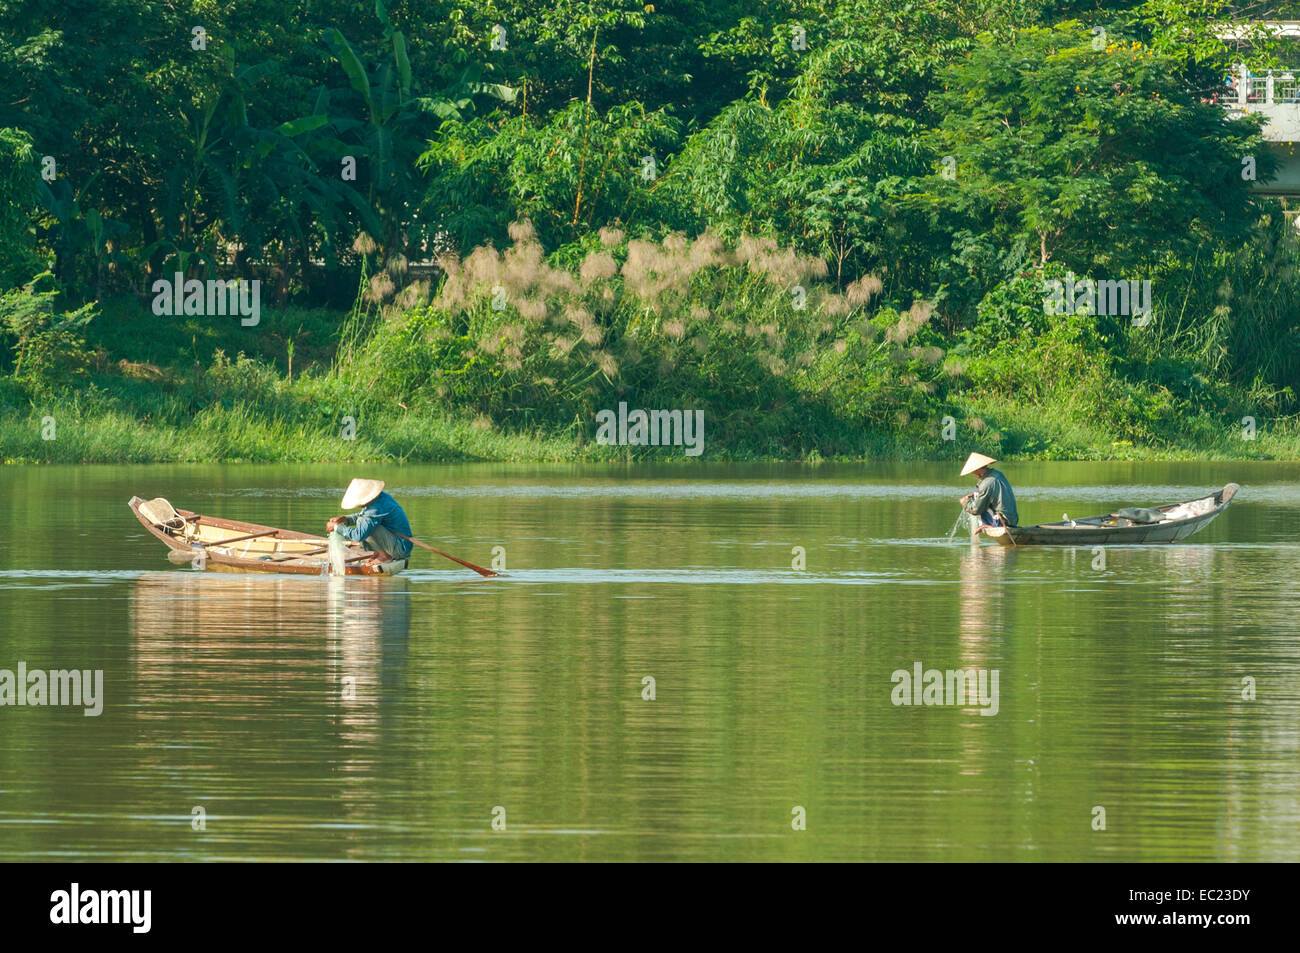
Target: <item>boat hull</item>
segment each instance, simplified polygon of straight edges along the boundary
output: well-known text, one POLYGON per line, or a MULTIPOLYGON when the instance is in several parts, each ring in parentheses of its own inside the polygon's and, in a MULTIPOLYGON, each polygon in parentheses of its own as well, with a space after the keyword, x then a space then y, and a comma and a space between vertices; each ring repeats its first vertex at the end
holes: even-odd
POLYGON ((1073 546, 1124 545, 1177 542, 1190 536, 1211 523, 1229 505, 1240 487, 1233 482, 1214 494, 1192 500, 1169 504, 1155 508, 1165 513, 1179 507, 1213 501, 1213 508, 1203 513, 1180 519, 1170 519, 1155 523, 1137 523, 1113 513, 1079 520, 1022 527, 986 527, 981 535, 1003 546, 1042 545, 1073 546))
MULTIPOLYGON (((162 519, 157 504, 166 502, 132 497, 128 504, 132 512, 150 534, 165 544, 172 559, 190 563, 193 567, 219 572, 318 575, 329 571, 328 541, 325 537, 246 522, 207 516, 183 509, 173 509, 167 504, 167 519, 162 519)), ((374 554, 351 542, 346 574, 361 576, 393 575, 407 568, 407 560, 397 560, 379 565, 360 565, 361 561, 374 554)))

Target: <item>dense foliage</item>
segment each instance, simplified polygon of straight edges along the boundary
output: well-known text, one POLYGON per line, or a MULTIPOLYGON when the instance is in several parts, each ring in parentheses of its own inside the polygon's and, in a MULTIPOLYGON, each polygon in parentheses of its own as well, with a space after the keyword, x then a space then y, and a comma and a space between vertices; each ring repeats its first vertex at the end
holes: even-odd
MULTIPOLYGON (((491 430, 591 437, 594 411, 617 405, 706 408, 715 450, 768 455, 954 454, 976 444, 1001 453, 1079 455, 1226 447, 1244 415, 1293 434, 1300 374, 1300 250, 1281 203, 1254 190, 1278 169, 1256 117, 1230 118, 1218 101, 1232 64, 1300 66, 1300 51, 1271 36, 1218 40, 1215 21, 1287 13, 1208 0, 970 0, 734 0, 730 2, 357 0, 143 3, 138 0, 0 0, 0 440, 0 457, 58 454, 25 434, 46 410, 183 429, 213 412, 276 422, 317 449, 345 413, 406 434, 417 411, 491 430), (266 318, 251 328, 225 317, 153 316, 152 284, 180 272, 186 278, 260 278, 266 318), (1045 281, 1151 282, 1150 321, 1086 308, 1047 313, 1045 281), (948 418, 960 439, 941 439, 948 418)), ((1236 453, 1276 453, 1272 443, 1236 443, 1236 453)), ((417 438, 401 454, 433 453, 417 438)), ((367 452, 400 452, 381 440, 367 452)))

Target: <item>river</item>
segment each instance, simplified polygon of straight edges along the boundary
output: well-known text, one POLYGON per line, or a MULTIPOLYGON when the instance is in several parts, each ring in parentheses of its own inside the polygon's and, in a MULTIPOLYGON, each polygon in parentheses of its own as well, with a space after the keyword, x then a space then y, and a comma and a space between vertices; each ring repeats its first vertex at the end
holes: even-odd
POLYGON ((0 860, 815 860, 1282 861, 1300 856, 1300 464, 1006 464, 1024 524, 1190 498, 1239 481, 1235 503, 1203 532, 1177 545, 1007 549, 948 538, 959 496, 974 486, 953 464, 699 465, 179 466, 0 466, 0 499, 10 528, 0 545, 0 668, 102 670, 102 707, 0 707, 0 860), (230 575, 174 566, 126 508, 129 496, 167 496, 178 508, 319 532, 352 475, 385 478, 420 538, 480 565, 504 559, 506 577, 487 580, 421 549, 405 575, 381 579, 230 575), (990 704, 897 704, 899 675, 934 669, 997 673, 990 704))

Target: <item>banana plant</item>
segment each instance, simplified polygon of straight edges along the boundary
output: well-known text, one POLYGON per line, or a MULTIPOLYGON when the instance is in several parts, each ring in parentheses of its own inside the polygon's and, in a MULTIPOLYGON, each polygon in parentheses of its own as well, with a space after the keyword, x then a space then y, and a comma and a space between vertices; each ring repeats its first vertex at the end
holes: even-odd
POLYGON ((75 282, 83 253, 88 253, 93 262, 96 298, 101 297, 104 267, 111 262, 124 262, 125 258, 118 250, 110 251, 110 246, 130 231, 125 222, 105 216, 96 207, 82 208, 101 173, 94 173, 80 189, 74 189, 66 179, 58 179, 53 183, 39 182, 37 193, 40 203, 46 214, 44 225, 48 229, 50 244, 55 251, 56 267, 60 282, 66 284, 75 282))
POLYGON ((475 96, 482 95, 506 102, 514 100, 515 90, 507 85, 481 82, 483 67, 477 63, 466 66, 456 80, 438 92, 422 93, 413 73, 404 34, 390 22, 383 0, 376 0, 375 10, 384 30, 385 47, 391 47, 391 57, 369 69, 340 30, 333 28, 326 31, 326 42, 364 108, 364 120, 347 122, 336 118, 332 124, 343 140, 333 142, 358 158, 358 168, 365 160, 365 204, 374 215, 363 214, 361 196, 349 188, 347 200, 352 203, 386 257, 402 252, 402 233, 409 220, 416 185, 415 163, 431 134, 445 120, 461 118, 472 105, 475 96))
POLYGON ((333 236, 345 226, 337 210, 345 197, 339 183, 324 172, 300 143, 329 124, 331 118, 319 104, 314 114, 298 117, 267 129, 249 123, 247 106, 255 84, 273 75, 280 67, 272 61, 236 66, 234 51, 225 48, 226 81, 203 102, 192 125, 191 162, 179 164, 169 172, 176 181, 167 193, 181 197, 164 208, 165 238, 149 247, 151 252, 162 248, 181 271, 196 265, 212 269, 222 257, 220 245, 234 240, 256 259, 267 250, 267 236, 284 236, 295 250, 304 277, 316 247, 333 243, 333 236))

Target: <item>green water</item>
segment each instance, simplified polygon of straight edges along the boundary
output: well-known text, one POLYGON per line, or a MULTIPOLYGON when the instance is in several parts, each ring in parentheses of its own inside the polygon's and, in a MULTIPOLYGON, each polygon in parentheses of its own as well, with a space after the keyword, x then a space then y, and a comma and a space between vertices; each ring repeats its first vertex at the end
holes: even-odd
POLYGON ((0 467, 0 669, 103 669, 105 698, 98 718, 69 707, 0 707, 0 859, 877 860, 1297 860, 1300 848, 1300 466, 1292 464, 1008 464, 1024 523, 1191 498, 1235 480, 1244 486, 1236 502, 1205 531, 1175 546, 1005 550, 948 538, 958 496, 972 488, 951 466, 693 467, 0 467), (409 573, 391 580, 225 575, 173 566, 125 507, 129 496, 167 496, 179 508, 319 532, 355 474, 386 478, 420 537, 481 565, 503 546, 508 578, 487 580, 420 550, 409 573), (895 706, 892 672, 927 668, 998 671, 997 714, 969 706, 895 706), (793 547, 804 548, 806 569, 792 569, 793 547))

